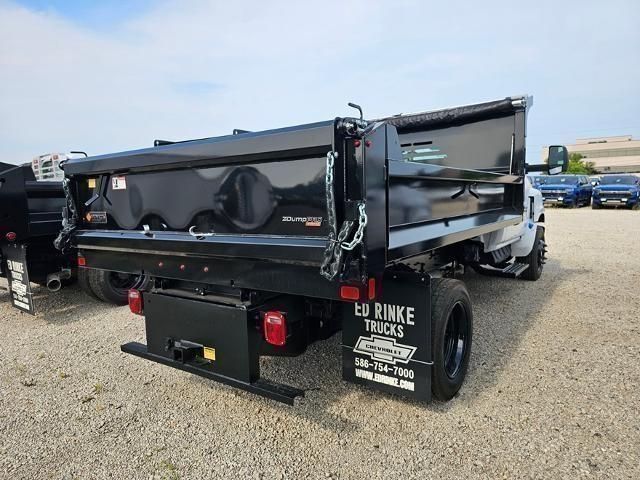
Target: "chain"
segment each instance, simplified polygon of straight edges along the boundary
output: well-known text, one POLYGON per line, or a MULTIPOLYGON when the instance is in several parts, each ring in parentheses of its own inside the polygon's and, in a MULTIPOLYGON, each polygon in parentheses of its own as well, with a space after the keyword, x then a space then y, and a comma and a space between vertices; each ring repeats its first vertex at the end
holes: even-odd
POLYGON ((337 268, 335 265, 334 258, 336 255, 335 247, 338 237, 335 210, 334 185, 334 173, 335 159, 339 153, 333 151, 329 151, 326 156, 325 192, 326 194, 327 216, 329 232, 327 245, 324 252, 324 259, 320 271, 321 275, 329 280, 333 280, 337 274, 337 268))
POLYGON ((327 212, 329 231, 327 245, 325 249, 323 262, 320 271, 321 275, 329 280, 333 280, 339 272, 342 262, 344 251, 352 251, 357 245, 361 244, 364 236, 364 230, 368 222, 364 202, 358 205, 359 216, 358 221, 358 227, 351 242, 346 241, 352 230, 355 222, 351 220, 345 220, 342 224, 338 233, 335 210, 334 183, 334 169, 337 152, 331 151, 327 153, 326 182, 326 190, 327 212))
POLYGON ((355 247, 361 243, 364 235, 364 229, 367 225, 368 219, 365 209, 365 203, 360 203, 358 207, 359 213, 358 223, 358 227, 354 236, 353 240, 350 242, 342 242, 341 245, 342 249, 352 251, 355 247))
POLYGON ((58 236, 54 241, 54 247, 64 253, 68 252, 71 247, 71 236, 77 227, 78 216, 74 201, 69 184, 70 182, 68 178, 64 178, 62 183, 64 192, 66 199, 66 205, 62 211, 62 228, 58 236))

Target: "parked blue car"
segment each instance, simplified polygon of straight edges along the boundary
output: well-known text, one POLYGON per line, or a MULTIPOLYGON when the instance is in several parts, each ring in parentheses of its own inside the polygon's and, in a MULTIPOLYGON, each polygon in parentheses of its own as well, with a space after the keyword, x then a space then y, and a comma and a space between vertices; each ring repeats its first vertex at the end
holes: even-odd
POLYGON ((593 203, 592 208, 597 209, 606 206, 620 206, 632 209, 639 209, 640 199, 640 177, 633 175, 614 175, 612 176, 603 176, 600 181, 600 184, 593 189, 593 203))
POLYGON ((554 175, 552 176, 545 176, 537 188, 541 191, 545 203, 568 206, 572 208, 578 207, 583 205, 587 206, 591 204, 591 200, 593 187, 588 176, 584 175, 554 175))
POLYGON ((529 177, 534 188, 539 189, 539 186, 544 183, 545 180, 547 176, 545 175, 529 175, 529 177))

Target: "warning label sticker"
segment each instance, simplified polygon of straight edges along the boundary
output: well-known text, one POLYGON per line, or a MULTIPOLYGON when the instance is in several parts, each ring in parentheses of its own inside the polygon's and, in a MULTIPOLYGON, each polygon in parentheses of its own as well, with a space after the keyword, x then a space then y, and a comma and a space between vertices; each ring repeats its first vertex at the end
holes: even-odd
POLYGON ((124 176, 116 176, 111 178, 112 184, 112 189, 115 190, 125 190, 127 187, 126 181, 126 177, 124 176))
POLYGON ((89 223, 96 224, 104 224, 108 223, 107 213, 103 211, 91 211, 86 214, 85 218, 89 223))
POLYGON ((208 360, 213 361, 217 360, 216 359, 216 352, 215 348, 205 346, 204 348, 203 346, 203 357, 208 360))

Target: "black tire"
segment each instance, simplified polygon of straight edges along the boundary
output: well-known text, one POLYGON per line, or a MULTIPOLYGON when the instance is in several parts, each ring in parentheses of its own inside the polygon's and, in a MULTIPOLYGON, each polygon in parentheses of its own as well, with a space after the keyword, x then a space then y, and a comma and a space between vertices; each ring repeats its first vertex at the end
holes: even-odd
POLYGON ((128 291, 131 289, 146 290, 149 284, 149 277, 142 275, 136 275, 126 274, 104 270, 90 269, 88 274, 90 287, 98 298, 105 302, 120 305, 124 305, 128 303, 128 291))
POLYGON ((78 284, 84 293, 85 293, 89 296, 94 299, 99 299, 95 293, 92 289, 90 285, 89 276, 90 270, 83 268, 78 268, 77 273, 77 280, 78 284))
POLYGON ((517 257, 517 262, 529 265, 529 267, 526 271, 522 273, 521 278, 531 281, 535 281, 539 279, 542 273, 546 258, 546 246, 544 232, 544 228, 540 226, 537 226, 536 235, 533 247, 530 253, 524 257, 517 257))
POLYGON ((473 316, 470 298, 464 283, 458 280, 445 278, 432 279, 431 286, 431 325, 432 351, 434 362, 432 369, 432 393, 434 398, 443 401, 451 399, 460 389, 464 381, 468 367, 472 343, 473 325, 473 316))

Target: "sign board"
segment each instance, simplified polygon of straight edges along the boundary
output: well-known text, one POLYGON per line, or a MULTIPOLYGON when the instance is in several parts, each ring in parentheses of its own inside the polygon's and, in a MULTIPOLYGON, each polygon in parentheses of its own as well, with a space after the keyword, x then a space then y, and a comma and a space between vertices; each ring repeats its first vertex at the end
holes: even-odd
POLYGON ((27 263, 27 247, 23 245, 10 244, 3 246, 2 251, 5 261, 7 269, 7 277, 12 305, 22 311, 35 315, 35 311, 28 274, 27 263))
POLYGON ((380 390, 425 401, 431 400, 431 373, 432 357, 431 353, 430 300, 430 277, 426 275, 402 274, 384 276, 383 285, 383 293, 381 298, 369 303, 343 303, 343 378, 348 381, 365 385, 380 390))

